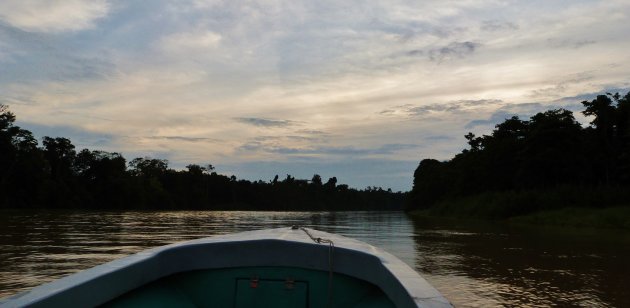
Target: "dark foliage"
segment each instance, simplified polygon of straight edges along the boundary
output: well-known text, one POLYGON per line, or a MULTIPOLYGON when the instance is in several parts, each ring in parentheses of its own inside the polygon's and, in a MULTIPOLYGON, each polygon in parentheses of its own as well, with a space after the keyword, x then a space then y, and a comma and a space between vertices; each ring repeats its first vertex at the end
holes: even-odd
MULTIPOLYGON (((433 159, 422 160, 414 174, 414 185, 407 202, 408 209, 433 209, 438 206, 447 207, 467 207, 462 200, 476 200, 494 208, 497 204, 487 196, 502 196, 502 200, 515 199, 492 212, 504 217, 530 213, 548 205, 553 206, 545 202, 523 202, 512 196, 550 196, 559 191, 579 193, 584 198, 606 189, 610 191, 625 191, 630 188, 630 92, 623 97, 619 94, 599 95, 595 100, 582 102, 585 108, 583 114, 593 117, 591 126, 584 128, 576 121, 571 111, 561 109, 551 110, 539 113, 526 120, 513 117, 497 125, 490 135, 478 137, 471 133, 465 136, 470 146, 450 160, 441 162, 433 159)), ((603 202, 592 202, 587 206, 614 205, 603 202)), ((572 196, 565 194, 556 201, 571 200, 572 196)), ((620 198, 607 198, 616 201, 620 198)))
POLYGON ((167 160, 146 157, 133 159, 128 163, 121 154, 83 149, 77 153, 75 147, 69 139, 45 137, 41 148, 31 132, 15 125, 15 116, 5 105, 0 105, 0 208, 70 208, 93 209, 173 209, 240 210, 402 210, 405 193, 369 187, 360 191, 338 183, 334 176, 324 183, 316 173, 310 181, 297 179, 289 175, 282 181, 277 176, 270 182, 259 181, 253 182, 217 174, 212 165, 202 166, 194 164, 188 165, 186 170, 177 171, 169 168, 167 160))

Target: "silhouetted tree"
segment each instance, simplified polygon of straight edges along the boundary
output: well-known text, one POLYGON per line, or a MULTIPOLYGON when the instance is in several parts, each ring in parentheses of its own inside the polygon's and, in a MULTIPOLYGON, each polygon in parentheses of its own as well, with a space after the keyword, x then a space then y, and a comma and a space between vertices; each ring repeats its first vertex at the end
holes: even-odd
POLYGON ((592 101, 583 101, 582 103, 586 108, 583 112, 584 115, 591 116, 595 116, 591 123, 596 129, 601 138, 606 142, 610 142, 614 133, 614 129, 616 117, 615 106, 612 105, 613 101, 606 95, 598 95, 596 99, 592 101))
MULTIPOLYGON (((527 121, 512 117, 496 125, 491 134, 478 137, 471 133, 464 135, 470 148, 463 150, 451 160, 442 162, 431 159, 423 159, 414 173, 414 184, 408 199, 408 208, 429 208, 438 203, 486 193, 503 192, 518 192, 524 190, 543 190, 547 191, 564 187, 573 187, 577 190, 594 189, 601 186, 612 187, 630 184, 630 135, 628 128, 630 121, 630 93, 624 96, 617 94, 599 95, 595 100, 582 102, 585 108, 584 114, 592 117, 591 127, 583 128, 576 120, 571 111, 563 109, 555 109, 537 113, 527 121)), ((515 207, 504 213, 525 213, 533 210, 536 204, 524 203, 533 208, 515 207)))
POLYGON ((76 156, 75 146, 71 142, 69 139, 60 137, 55 138, 45 137, 43 138, 44 154, 51 167, 51 174, 53 178, 61 180, 69 179, 73 174, 73 168, 76 156))
POLYGON ((190 164, 185 167, 188 169, 188 173, 193 176, 196 177, 201 177, 204 173, 208 171, 206 167, 201 167, 200 165, 194 164, 190 164))
POLYGON ((311 183, 316 186, 322 186, 322 180, 320 175, 316 174, 314 174, 311 180, 311 183))
POLYGON ((45 172, 46 167, 46 163, 41 152, 37 147, 37 141, 30 131, 22 129, 14 124, 16 119, 15 115, 9 111, 7 105, 0 105, 0 206, 3 204, 15 207, 31 207, 41 205, 42 200, 40 191, 47 176, 45 172))
POLYGON ((168 161, 164 159, 155 159, 148 157, 142 158, 134 158, 129 164, 131 171, 134 175, 148 177, 152 177, 156 178, 166 173, 168 166, 168 161))
POLYGON ((324 185, 325 188, 329 190, 334 190, 336 188, 337 182, 337 178, 335 177, 331 177, 324 185))
POLYGON ((444 197, 444 195, 449 186, 444 180, 447 173, 445 173, 444 163, 434 159, 423 159, 414 173, 414 179, 412 193, 410 197, 415 206, 419 208, 425 208, 433 204, 437 201, 444 197))

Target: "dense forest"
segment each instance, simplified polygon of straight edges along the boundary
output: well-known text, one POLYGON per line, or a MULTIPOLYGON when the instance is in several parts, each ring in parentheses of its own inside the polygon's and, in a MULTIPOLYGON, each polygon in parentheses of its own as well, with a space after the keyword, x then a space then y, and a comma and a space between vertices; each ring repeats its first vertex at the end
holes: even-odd
POLYGON ((469 147, 448 161, 425 159, 421 161, 414 174, 413 188, 409 195, 408 208, 412 210, 425 210, 440 214, 447 212, 459 212, 460 216, 474 216, 503 218, 527 214, 537 211, 567 207, 601 207, 630 205, 630 92, 624 96, 617 94, 600 95, 591 101, 582 101, 585 110, 581 112, 592 120, 587 128, 576 121, 572 112, 564 109, 556 109, 538 113, 525 121, 516 116, 499 123, 489 135, 477 136, 471 133, 466 135, 469 147))
POLYGON ((41 147, 30 131, 15 125, 16 116, 4 105, 0 105, 0 208, 137 209, 272 210, 398 210, 402 208, 405 194, 371 187, 361 190, 350 188, 346 185, 337 183, 336 176, 324 182, 317 173, 309 180, 296 179, 288 174, 283 180, 276 176, 271 182, 239 180, 234 176, 227 176, 215 173, 212 165, 202 166, 195 164, 188 165, 186 170, 174 170, 168 167, 168 160, 145 157, 132 159, 129 163, 121 154, 95 150, 83 149, 77 152, 70 139, 59 137, 44 137, 41 147))

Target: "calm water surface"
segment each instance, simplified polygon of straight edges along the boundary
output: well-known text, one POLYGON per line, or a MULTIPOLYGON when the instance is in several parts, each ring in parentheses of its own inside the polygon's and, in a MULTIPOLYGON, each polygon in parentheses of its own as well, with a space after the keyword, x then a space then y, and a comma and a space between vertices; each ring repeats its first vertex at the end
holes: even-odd
POLYGON ((298 224, 359 239, 385 249, 413 267, 458 307, 526 306, 531 307, 541 306, 630 307, 630 234, 602 231, 585 231, 532 228, 523 228, 491 223, 466 223, 454 220, 412 219, 400 212, 173 212, 30 212, 0 211, 0 297, 8 296, 40 284, 138 251, 179 241, 239 231, 288 226, 298 224))

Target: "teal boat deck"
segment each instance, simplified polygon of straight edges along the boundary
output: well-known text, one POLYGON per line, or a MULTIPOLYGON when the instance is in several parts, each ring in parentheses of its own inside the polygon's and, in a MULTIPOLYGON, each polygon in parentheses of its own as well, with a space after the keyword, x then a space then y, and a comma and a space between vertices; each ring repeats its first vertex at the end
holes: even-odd
POLYGON ((331 286, 331 302, 328 306, 328 294, 329 272, 287 267, 248 267, 246 268, 234 268, 190 271, 167 276, 123 295, 103 305, 102 307, 266 307, 373 307, 395 307, 394 303, 376 286, 368 282, 342 274, 334 274, 331 286))

